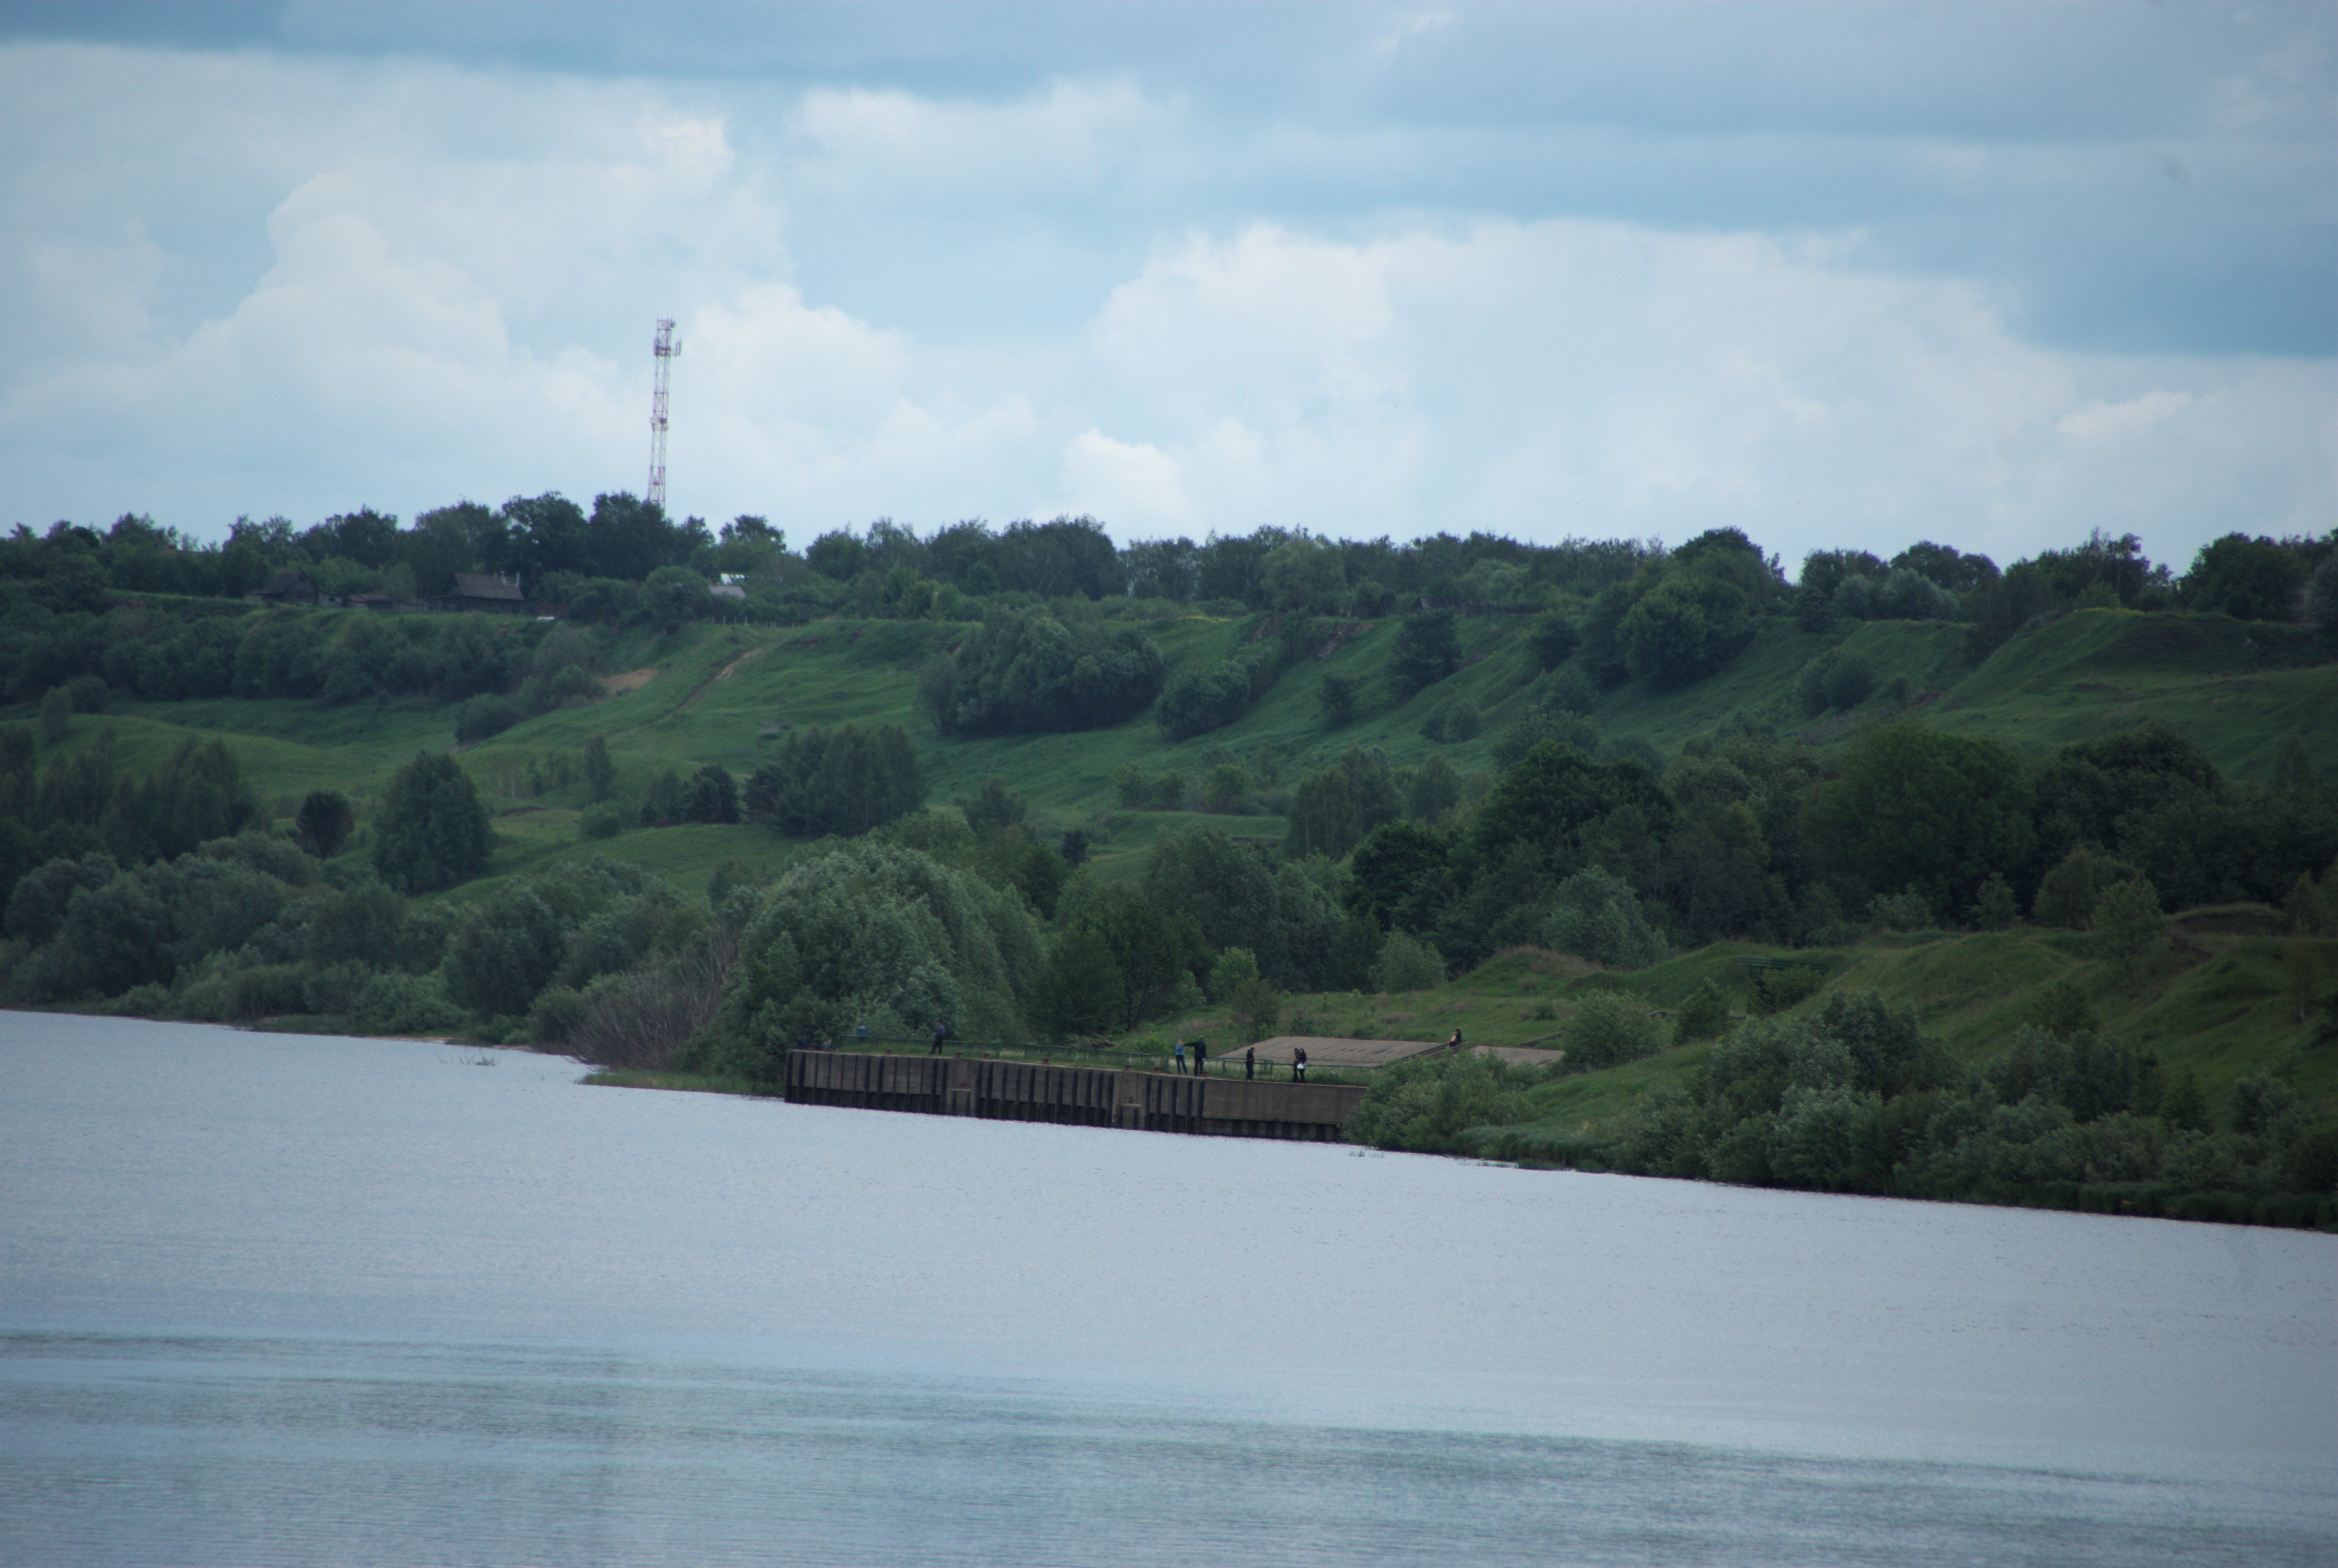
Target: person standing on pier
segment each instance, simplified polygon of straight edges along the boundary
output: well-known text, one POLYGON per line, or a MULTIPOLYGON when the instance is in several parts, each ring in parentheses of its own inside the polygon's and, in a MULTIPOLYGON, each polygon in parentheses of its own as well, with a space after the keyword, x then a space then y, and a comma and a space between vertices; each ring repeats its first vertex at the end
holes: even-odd
POLYGON ((929 1055, 938 1055, 941 1054, 948 1031, 946 1024, 938 1020, 933 1026, 932 1040, 929 1055))
POLYGON ((1308 1057, 1304 1047, 1294 1047, 1292 1060, 1292 1082, 1303 1083, 1308 1063, 1308 1057))
POLYGON ((1245 1082, 1254 1080, 1255 1060, 1255 1046, 1246 1047, 1244 1059, 1245 1066, 1245 1082))
POLYGON ((1193 1054, 1193 1071, 1195 1076, 1206 1076, 1207 1043, 1205 1038, 1196 1040, 1191 1043, 1193 1054))
POLYGON ((1181 1037, 1175 1043, 1174 1050, 1174 1071, 1182 1076, 1186 1071, 1186 1048, 1185 1044, 1181 1037))

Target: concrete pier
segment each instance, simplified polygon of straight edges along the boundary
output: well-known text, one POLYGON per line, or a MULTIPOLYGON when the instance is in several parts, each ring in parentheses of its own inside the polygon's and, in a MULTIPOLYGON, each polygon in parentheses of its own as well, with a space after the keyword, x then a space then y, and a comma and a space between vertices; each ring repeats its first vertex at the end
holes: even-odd
POLYGON ((897 1056, 792 1050, 789 1054, 784 1097, 791 1102, 1021 1121, 1039 1121, 1210 1135, 1335 1142, 1366 1092, 1358 1086, 1241 1081, 1125 1070, 937 1056, 897 1056))

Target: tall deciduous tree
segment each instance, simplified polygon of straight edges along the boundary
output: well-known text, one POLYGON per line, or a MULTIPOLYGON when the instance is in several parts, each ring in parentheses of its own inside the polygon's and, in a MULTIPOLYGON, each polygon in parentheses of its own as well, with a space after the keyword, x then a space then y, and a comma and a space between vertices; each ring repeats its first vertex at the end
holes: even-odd
POLYGON ((490 861, 493 838, 488 815, 473 783, 450 755, 422 751, 395 774, 386 795, 374 850, 374 864, 385 881, 408 893, 432 890, 483 873, 490 861))

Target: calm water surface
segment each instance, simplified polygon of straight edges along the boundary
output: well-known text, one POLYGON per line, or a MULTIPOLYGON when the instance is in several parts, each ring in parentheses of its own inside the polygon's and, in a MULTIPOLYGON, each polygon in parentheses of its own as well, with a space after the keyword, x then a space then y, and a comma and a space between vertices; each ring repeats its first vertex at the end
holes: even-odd
POLYGON ((0 1563, 2326 1563, 2338 1558, 2338 1240, 2310 1234, 1765 1192, 1286 1145, 930 1118, 580 1087, 573 1062, 458 1048, 0 1013, 0 1563))

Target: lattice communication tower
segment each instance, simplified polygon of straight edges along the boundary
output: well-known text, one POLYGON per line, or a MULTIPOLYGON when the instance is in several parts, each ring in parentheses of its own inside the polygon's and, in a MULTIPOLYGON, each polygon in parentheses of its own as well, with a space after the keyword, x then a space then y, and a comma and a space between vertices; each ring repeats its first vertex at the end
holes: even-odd
POLYGON ((673 337, 674 321, 671 318, 659 318, 656 323, 653 409, 651 417, 652 452, 647 493, 647 502, 663 509, 666 499, 666 439, 668 426, 670 366, 681 350, 681 343, 673 337))

